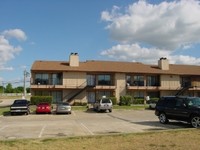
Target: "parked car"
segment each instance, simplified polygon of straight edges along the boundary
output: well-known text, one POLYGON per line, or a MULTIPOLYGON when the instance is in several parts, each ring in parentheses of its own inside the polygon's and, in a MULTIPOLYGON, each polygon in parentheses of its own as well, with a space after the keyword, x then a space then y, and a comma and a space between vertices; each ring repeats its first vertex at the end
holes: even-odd
POLYGON ((17 99, 17 101, 16 99, 10 107, 10 111, 11 115, 18 114, 24 114, 28 115, 30 112, 30 108, 29 107, 30 101, 29 101, 25 99, 17 99))
POLYGON ((44 102, 43 103, 39 103, 36 108, 36 112, 37 114, 40 113, 49 113, 50 115, 51 111, 51 104, 44 102))
POLYGON ((98 112, 102 111, 106 111, 109 110, 107 111, 112 112, 112 107, 113 107, 111 99, 107 98, 104 96, 100 99, 101 100, 96 101, 93 106, 94 110, 98 111, 98 112))
POLYGON ((58 103, 56 106, 56 114, 62 113, 71 114, 71 107, 69 103, 65 102, 60 102, 62 103, 58 103))
POLYGON ((147 102, 148 106, 149 104, 149 109, 155 109, 157 101, 150 100, 148 101, 147 102))
POLYGON ((169 120, 175 120, 184 121, 190 123, 192 126, 193 127, 197 128, 200 127, 200 98, 198 97, 184 97, 168 96, 164 96, 166 97, 161 97, 158 102, 155 109, 155 115, 158 116, 160 123, 165 124, 169 122, 169 120))

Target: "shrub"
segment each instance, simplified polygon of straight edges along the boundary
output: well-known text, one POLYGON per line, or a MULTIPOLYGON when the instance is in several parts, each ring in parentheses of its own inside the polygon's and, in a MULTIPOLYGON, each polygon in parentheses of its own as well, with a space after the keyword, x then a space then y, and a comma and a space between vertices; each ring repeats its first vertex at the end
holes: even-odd
POLYGON ((73 106, 87 106, 87 103, 85 102, 75 102, 74 101, 73 106))
POLYGON ((50 104, 52 104, 52 96, 33 96, 29 99, 31 100, 31 104, 36 105, 42 102, 46 102, 50 104))
POLYGON ((114 106, 115 105, 117 104, 117 100, 116 97, 109 97, 109 100, 110 98, 114 106))
POLYGON ((124 95, 126 96, 120 96, 120 100, 119 105, 124 106, 124 105, 129 106, 131 105, 132 97, 128 95, 124 95))
POLYGON ((133 103, 134 104, 144 104, 144 98, 134 98, 133 103))

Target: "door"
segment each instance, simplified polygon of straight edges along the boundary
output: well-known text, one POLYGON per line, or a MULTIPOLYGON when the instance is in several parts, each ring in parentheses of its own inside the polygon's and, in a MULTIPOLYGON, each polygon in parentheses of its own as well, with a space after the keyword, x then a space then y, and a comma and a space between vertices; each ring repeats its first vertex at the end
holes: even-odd
POLYGON ((88 92, 88 103, 95 103, 96 99, 95 101, 95 92, 88 92))
POLYGON ((95 79, 95 75, 87 75, 87 86, 95 86, 96 82, 95 79))

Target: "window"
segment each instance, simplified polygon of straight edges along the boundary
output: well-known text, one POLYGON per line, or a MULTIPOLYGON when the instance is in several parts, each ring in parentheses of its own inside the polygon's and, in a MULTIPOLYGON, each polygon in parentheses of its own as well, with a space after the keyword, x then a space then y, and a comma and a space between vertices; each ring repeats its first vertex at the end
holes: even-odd
POLYGON ((35 74, 35 84, 47 85, 49 82, 49 78, 48 74, 35 74))
POLYGON ((147 86, 159 86, 159 77, 157 76, 147 76, 147 86))
POLYGON ((52 74, 51 83, 53 85, 61 85, 62 83, 62 73, 58 73, 56 74, 52 74))
POLYGON ((57 103, 62 102, 62 92, 60 91, 53 91, 52 93, 53 99, 53 103, 57 103))
POLYGON ((126 78, 126 82, 131 86, 144 86, 144 76, 140 75, 136 75, 132 76, 131 75, 127 75, 126 78))
POLYGON ((90 86, 95 86, 96 82, 95 84, 96 81, 95 80, 95 75, 87 75, 87 85, 90 86))
POLYGON ((35 91, 35 95, 38 96, 49 96, 50 94, 50 92, 48 91, 35 91))
POLYGON ((144 98, 144 92, 142 91, 136 91, 138 92, 134 92, 134 98, 144 98))
POLYGON ((112 95, 110 91, 99 91, 96 93, 97 99, 101 99, 103 97, 101 96, 111 97, 111 95, 112 95))
POLYGON ((144 76, 137 75, 135 76, 134 77, 134 81, 133 82, 134 86, 144 86, 144 76))
POLYGON ((160 97, 160 93, 158 92, 147 92, 147 95, 151 97, 149 98, 156 98, 160 97))
POLYGON ((174 98, 166 98, 167 100, 167 106, 170 107, 170 108, 175 106, 176 104, 176 102, 174 98))
POLYGON ((111 76, 109 75, 98 75, 98 85, 111 85, 111 76))

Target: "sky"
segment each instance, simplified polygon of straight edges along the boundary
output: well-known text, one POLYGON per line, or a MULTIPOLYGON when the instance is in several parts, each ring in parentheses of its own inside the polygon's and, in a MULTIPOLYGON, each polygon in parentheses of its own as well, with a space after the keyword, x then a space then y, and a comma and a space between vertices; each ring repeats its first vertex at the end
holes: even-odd
MULTIPOLYGON (((178 0, 180 1, 168 0, 164 1, 158 0, 19 0, 0 0, 0 85, 4 85, 8 83, 17 84, 23 84, 24 70, 30 73, 31 65, 37 60, 64 61, 68 61, 71 52, 78 53, 80 61, 93 60, 141 62, 147 64, 156 64, 160 57, 166 57, 171 64, 200 65, 200 0, 178 0)), ((30 75, 25 78, 29 79, 30 75)))

